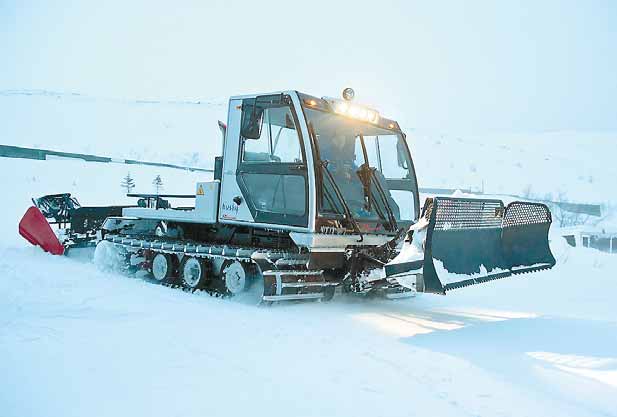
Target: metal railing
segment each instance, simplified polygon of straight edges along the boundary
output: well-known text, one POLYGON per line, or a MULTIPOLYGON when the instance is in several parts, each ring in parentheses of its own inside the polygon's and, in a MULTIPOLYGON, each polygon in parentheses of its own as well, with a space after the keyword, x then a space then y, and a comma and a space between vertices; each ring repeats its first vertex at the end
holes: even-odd
POLYGON ((28 148, 15 146, 4 145, 0 145, 0 157, 29 159, 36 160, 44 160, 56 158, 64 158, 77 159, 89 162, 110 163, 116 163, 132 165, 141 165, 161 167, 197 172, 206 172, 213 173, 214 169, 194 167, 190 167, 167 163, 143 161, 138 160, 117 158, 106 157, 88 154, 73 153, 41 149, 28 148))

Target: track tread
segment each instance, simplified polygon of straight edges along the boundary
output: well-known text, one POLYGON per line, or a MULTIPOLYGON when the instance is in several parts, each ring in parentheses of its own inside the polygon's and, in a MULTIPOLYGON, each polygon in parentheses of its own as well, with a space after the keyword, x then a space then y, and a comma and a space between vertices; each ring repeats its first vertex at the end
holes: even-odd
POLYGON ((454 283, 449 283, 444 286, 444 292, 450 291, 456 289, 464 288, 470 286, 492 281, 504 278, 510 277, 513 275, 520 275, 527 274, 544 270, 552 269, 552 264, 546 264, 520 270, 510 270, 507 272, 476 278, 470 278, 470 279, 454 283))

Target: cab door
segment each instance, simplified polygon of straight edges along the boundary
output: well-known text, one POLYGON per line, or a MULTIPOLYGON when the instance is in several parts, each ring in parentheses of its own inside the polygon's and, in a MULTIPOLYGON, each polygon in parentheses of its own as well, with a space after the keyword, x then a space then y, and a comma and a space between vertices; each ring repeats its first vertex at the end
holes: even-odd
POLYGON ((302 227, 308 227, 308 185, 306 156, 300 126, 290 97, 283 94, 263 96, 243 100, 239 152, 236 176, 238 185, 255 222, 276 225, 302 227))

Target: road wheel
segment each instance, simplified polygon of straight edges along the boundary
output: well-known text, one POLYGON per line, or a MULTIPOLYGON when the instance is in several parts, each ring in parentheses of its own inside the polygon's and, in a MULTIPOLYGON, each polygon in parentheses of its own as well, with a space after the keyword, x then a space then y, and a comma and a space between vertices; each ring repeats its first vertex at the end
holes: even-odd
POLYGON ((188 288, 195 290, 203 287, 206 280, 205 266, 203 261, 195 257, 184 257, 180 270, 183 285, 188 288))
POLYGON ((236 295, 246 291, 248 282, 246 270, 240 261, 231 261, 224 266, 222 270, 221 278, 225 288, 226 292, 232 295, 236 295))
POLYGON ((175 275, 176 265, 175 258, 173 255, 161 253, 157 253, 154 257, 152 261, 152 273, 154 280, 160 283, 170 283, 174 281, 175 275))

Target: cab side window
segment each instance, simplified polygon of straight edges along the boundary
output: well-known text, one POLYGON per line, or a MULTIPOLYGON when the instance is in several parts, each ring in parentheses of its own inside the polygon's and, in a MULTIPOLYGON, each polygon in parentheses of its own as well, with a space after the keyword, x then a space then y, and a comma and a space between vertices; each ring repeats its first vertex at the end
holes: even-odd
POLYGON ((259 139, 244 139, 244 143, 242 161, 246 163, 292 163, 299 164, 304 162, 300 141, 296 125, 289 107, 285 106, 264 109, 261 133, 259 139))

